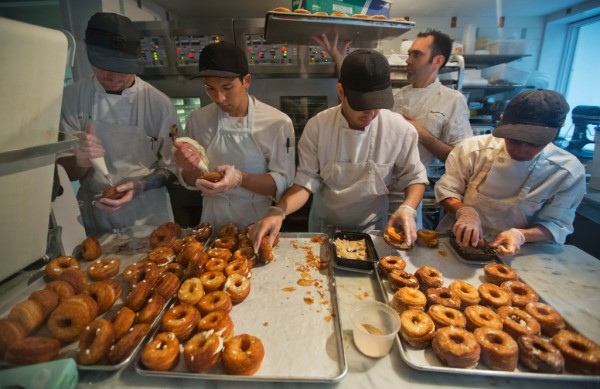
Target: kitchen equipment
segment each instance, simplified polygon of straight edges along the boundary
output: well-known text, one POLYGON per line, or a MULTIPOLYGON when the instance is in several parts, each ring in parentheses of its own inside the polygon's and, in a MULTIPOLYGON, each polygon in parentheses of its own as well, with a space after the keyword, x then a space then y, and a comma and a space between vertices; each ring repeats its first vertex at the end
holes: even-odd
POLYGON ((45 255, 56 154, 72 147, 76 142, 68 137, 60 142, 58 128, 68 48, 67 40, 63 32, 6 19, 0 17, 0 33, 3 38, 0 43, 0 49, 4 53, 0 66, 2 90, 0 97, 0 114, 3 126, 0 137, 0 229, 0 243, 3 253, 0 263, 0 281, 41 258, 45 255))
POLYGON ((574 127, 573 134, 566 149, 579 158, 588 160, 592 158, 593 152, 583 148, 588 144, 595 142, 588 138, 588 126, 591 125, 596 132, 600 129, 600 106, 584 106, 580 105, 575 107, 571 112, 571 117, 574 127))

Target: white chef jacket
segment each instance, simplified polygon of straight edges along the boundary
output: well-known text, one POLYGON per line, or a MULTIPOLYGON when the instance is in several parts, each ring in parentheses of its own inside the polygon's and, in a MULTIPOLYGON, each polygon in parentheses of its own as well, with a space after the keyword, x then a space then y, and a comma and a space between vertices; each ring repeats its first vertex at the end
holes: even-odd
MULTIPOLYGON (((464 139, 473 135, 469 120, 469 111, 465 97, 458 91, 443 86, 437 78, 433 83, 424 88, 414 88, 411 84, 399 89, 394 89, 394 104, 393 111, 402 114, 407 114, 423 125, 434 137, 449 145, 455 145, 464 139)), ((427 167, 434 158, 433 154, 420 144, 418 145, 422 163, 427 167)))
MULTIPOLYGON (((530 166, 531 171, 530 178, 526 181, 527 191, 524 200, 514 205, 521 208, 529 225, 520 228, 526 228, 535 225, 541 225, 548 229, 557 243, 563 244, 567 235, 573 232, 573 223, 575 212, 585 193, 585 168, 572 154, 550 143, 535 157, 536 163, 530 166)), ((445 173, 435 185, 436 200, 440 202, 445 199, 453 197, 463 201, 464 195, 471 180, 489 163, 491 159, 503 152, 505 148, 504 139, 495 137, 491 135, 482 135, 465 140, 455 147, 446 160, 446 168, 445 173)), ((493 226, 482 226, 486 235, 486 230, 494 230, 493 226)), ((476 209, 480 213, 490 212, 486 209, 476 209)), ((452 217, 446 214, 446 218, 452 217)))
MULTIPOLYGON (((129 179, 141 178, 151 173, 157 168, 165 168, 176 174, 177 170, 172 154, 172 142, 168 135, 173 127, 180 129, 181 125, 175 110, 167 96, 137 76, 133 85, 123 91, 121 95, 108 95, 94 74, 68 87, 64 90, 61 117, 61 130, 73 133, 86 130, 87 124, 92 121, 96 123, 99 138, 105 137, 103 142, 107 151, 106 161, 108 170, 116 183, 129 179)), ((143 224, 156 225, 173 219, 168 193, 165 187, 154 189, 140 194, 130 202, 123 205, 121 209, 114 213, 103 212, 93 206, 93 199, 109 186, 108 182, 92 168, 80 179, 81 185, 77 198, 83 202, 82 215, 87 233, 103 232, 126 226, 143 224)))
MULTIPOLYGON (((276 185, 276 195, 273 201, 278 201, 281 196, 291 185, 294 176, 295 164, 295 138, 293 125, 289 116, 273 107, 261 102, 253 96, 249 96, 253 101, 255 106, 252 133, 262 151, 267 164, 267 174, 271 175, 276 185)), ((217 113, 219 109, 217 105, 213 103, 196 110, 191 113, 188 119, 185 130, 186 136, 196 139, 206 150, 217 132, 218 118, 217 113)), ((236 166, 239 170, 244 171, 243 166, 236 166)), ((224 113, 225 117, 229 118, 228 114, 224 113)), ((217 167, 211 165, 211 170, 217 167)), ((190 189, 194 188, 185 185, 190 189)))
MULTIPOLYGON (((160 167, 171 170, 175 175, 178 169, 174 161, 172 151, 172 143, 169 138, 171 127, 175 124, 180 131, 181 125, 177 113, 169 98, 163 93, 148 83, 136 76, 134 84, 121 93, 129 99, 122 101, 124 106, 116 107, 110 107, 101 100, 95 108, 97 116, 102 116, 103 122, 125 125, 136 125, 138 121, 136 108, 138 98, 142 98, 145 106, 145 116, 143 120, 143 125, 148 137, 153 138, 154 148, 159 156, 148 168, 154 169, 160 167)), ((91 116, 90 111, 95 92, 105 92, 94 74, 65 88, 63 94, 61 114, 60 130, 69 133, 74 133, 86 130, 86 125, 91 116)))
MULTIPOLYGON (((320 112, 309 120, 304 129, 298 145, 299 163, 294 182, 315 194, 325 183, 321 174, 324 167, 339 150, 339 162, 349 162, 353 163, 366 162, 370 153, 380 175, 390 194, 403 192, 406 187, 413 184, 427 184, 428 180, 424 166, 420 161, 417 147, 418 134, 412 125, 401 116, 388 110, 382 109, 369 125, 362 131, 350 129, 346 119, 340 114, 340 132, 334 130, 336 118, 340 105, 320 112)), ((361 211, 360 203, 356 205, 356 213, 361 211)), ((382 196, 381 201, 388 201, 387 196, 382 196)))

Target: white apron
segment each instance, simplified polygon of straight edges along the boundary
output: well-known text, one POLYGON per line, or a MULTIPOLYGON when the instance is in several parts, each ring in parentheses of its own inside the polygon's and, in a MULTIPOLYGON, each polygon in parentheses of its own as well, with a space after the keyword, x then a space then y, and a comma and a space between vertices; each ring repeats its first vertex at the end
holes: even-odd
MULTIPOLYGON (((530 168, 530 172, 518 194, 512 197, 498 200, 484 194, 479 191, 479 187, 489 172, 502 150, 501 149, 494 152, 493 156, 483 167, 477 176, 468 184, 463 201, 463 203, 476 209, 479 215, 485 240, 494 240, 500 232, 513 228, 526 228, 529 224, 525 213, 522 206, 531 188, 531 185, 540 173, 536 167, 540 154, 538 154, 530 168)), ((439 231, 446 231, 451 230, 456 220, 453 216, 447 213, 440 223, 437 229, 439 231)))
MULTIPOLYGON (((100 140, 106 151, 105 159, 108 170, 115 184, 127 178, 140 178, 150 174, 153 170, 152 166, 156 164, 157 155, 160 145, 145 134, 143 126, 144 108, 141 96, 136 96, 137 102, 137 126, 119 125, 104 122, 96 102, 103 98, 116 99, 129 97, 117 95, 106 95, 96 91, 90 109, 90 117, 95 129, 95 134, 100 140)), ((168 193, 164 187, 147 191, 140 194, 130 202, 122 205, 120 209, 112 213, 100 210, 91 203, 101 193, 110 186, 105 177, 94 168, 90 168, 84 177, 80 179, 81 186, 77 197, 82 203, 82 218, 88 235, 99 232, 109 232, 115 229, 136 225, 156 225, 173 220, 168 193)))
POLYGON ((321 171, 322 181, 320 188, 314 193, 309 218, 309 232, 326 232, 328 225, 336 227, 340 229, 354 231, 365 231, 385 228, 387 222, 388 200, 385 196, 389 193, 388 189, 380 175, 376 164, 372 161, 373 145, 375 138, 373 130, 370 135, 367 162, 340 162, 341 108, 339 108, 336 117, 333 130, 337 132, 337 138, 334 152, 321 171))
MULTIPOLYGON (((249 102, 246 128, 238 129, 226 128, 225 114, 219 109, 218 114, 218 124, 216 133, 206 151, 213 171, 217 166, 226 164, 233 165, 241 171, 253 174, 267 174, 267 163, 258 144, 253 135, 252 130, 254 122, 254 103, 253 98, 249 96, 249 102)), ((271 197, 263 195, 239 187, 223 193, 212 195, 204 195, 201 221, 209 223, 217 228, 227 223, 233 222, 241 226, 251 224, 262 218, 266 213, 268 208, 272 203, 271 197)))

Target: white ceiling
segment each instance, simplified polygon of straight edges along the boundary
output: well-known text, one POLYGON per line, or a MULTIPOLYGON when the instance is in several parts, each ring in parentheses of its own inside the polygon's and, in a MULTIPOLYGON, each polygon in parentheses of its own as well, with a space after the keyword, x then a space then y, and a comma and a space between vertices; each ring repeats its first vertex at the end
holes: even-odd
MULTIPOLYGON (((585 3, 587 0, 392 0, 391 13, 393 17, 440 16, 496 16, 499 7, 503 16, 544 16, 580 3, 585 3)), ((266 12, 278 6, 291 6, 291 0, 152 0, 180 19, 191 18, 222 17, 229 18, 248 18, 263 17, 266 12)))

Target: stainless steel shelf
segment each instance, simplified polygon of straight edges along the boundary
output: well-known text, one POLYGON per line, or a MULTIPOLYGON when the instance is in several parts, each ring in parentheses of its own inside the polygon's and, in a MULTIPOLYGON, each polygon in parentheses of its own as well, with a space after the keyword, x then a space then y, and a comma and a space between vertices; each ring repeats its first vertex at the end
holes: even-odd
POLYGON ((31 168, 36 166, 35 160, 69 150, 76 146, 78 139, 71 135, 65 133, 59 132, 59 138, 57 142, 53 143, 29 147, 22 149, 0 152, 0 176, 2 176, 31 168))

